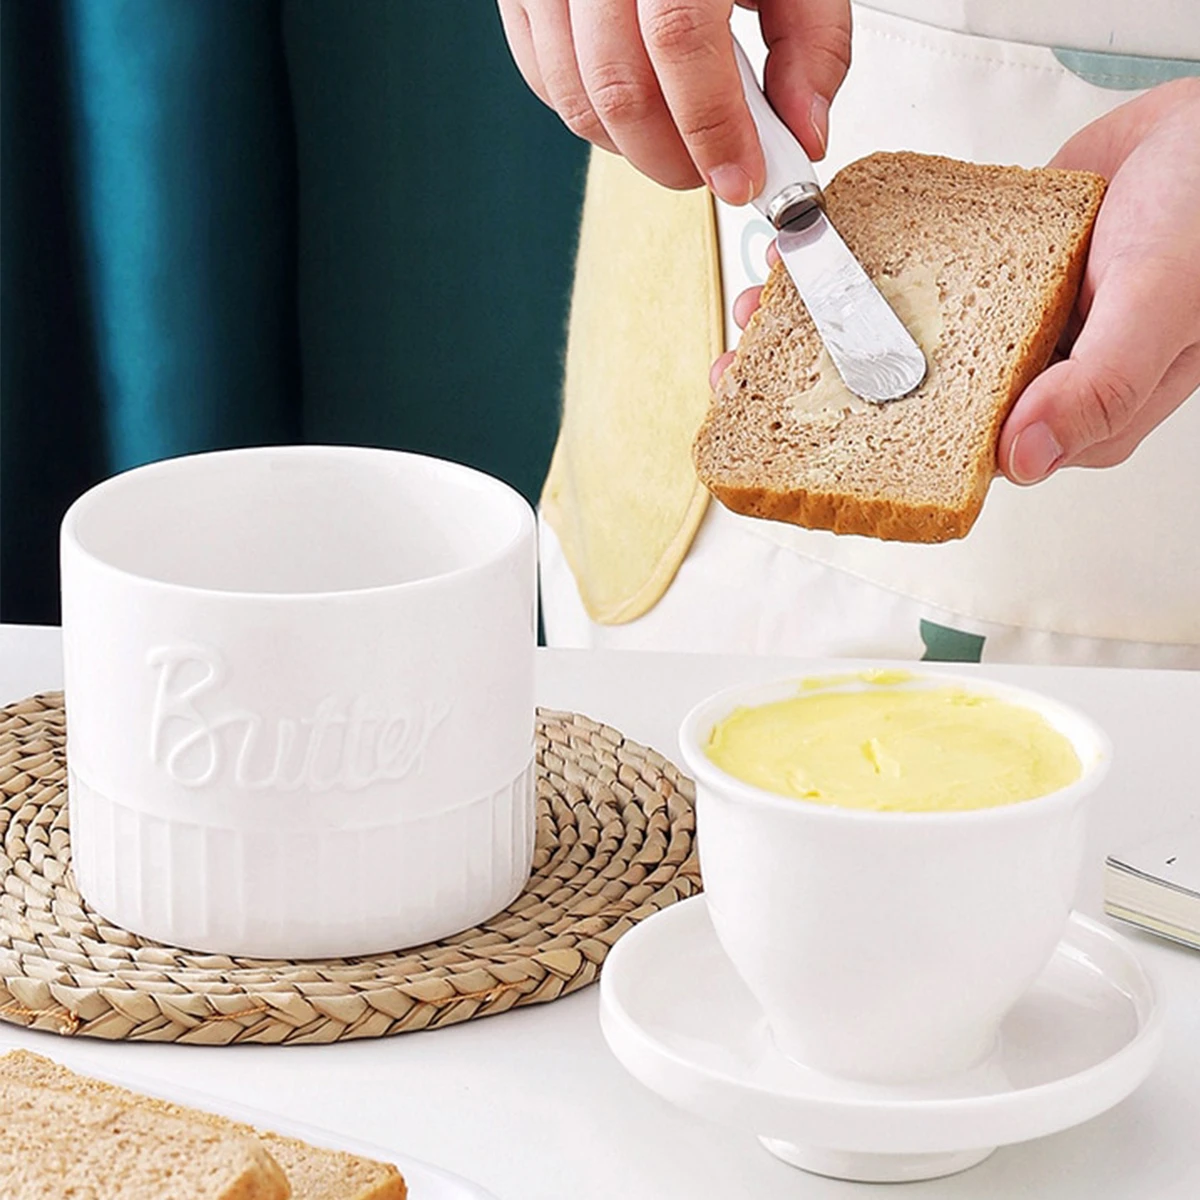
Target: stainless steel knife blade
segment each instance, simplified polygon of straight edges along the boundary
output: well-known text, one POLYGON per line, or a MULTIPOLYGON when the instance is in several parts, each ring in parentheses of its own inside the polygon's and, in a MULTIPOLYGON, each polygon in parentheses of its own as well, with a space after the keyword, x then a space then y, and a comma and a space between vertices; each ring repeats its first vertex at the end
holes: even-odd
POLYGON ((822 194, 811 163, 797 140, 772 109, 743 50, 735 38, 734 49, 746 99, 760 137, 767 173, 765 186, 752 203, 778 230, 777 240, 782 259, 844 383, 854 393, 878 405, 900 398, 919 386, 928 368, 924 354, 825 215, 822 194))
POLYGON ((925 377, 927 366, 923 353, 823 212, 818 210, 806 228, 786 227, 779 232, 777 242, 781 257, 843 381, 852 392, 872 402, 883 403, 904 396, 917 387, 925 377))

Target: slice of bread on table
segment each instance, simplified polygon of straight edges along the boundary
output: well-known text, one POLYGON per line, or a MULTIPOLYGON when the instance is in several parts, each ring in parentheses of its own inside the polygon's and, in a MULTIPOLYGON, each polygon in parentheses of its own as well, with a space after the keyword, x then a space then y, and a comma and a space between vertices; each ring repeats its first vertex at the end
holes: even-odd
MULTIPOLYGON (((0 1088, 10 1085, 34 1088, 101 1108, 115 1104, 138 1112, 140 1119, 160 1122, 163 1135, 182 1124, 190 1124, 242 1146, 248 1143, 273 1166, 290 1190, 261 1194, 265 1200, 290 1196, 295 1200, 406 1200, 406 1182, 395 1166, 345 1152, 315 1147, 304 1141, 268 1131, 262 1131, 224 1117, 149 1097, 76 1073, 44 1057, 20 1050, 0 1056, 0 1088)), ((243 1200, 242 1193, 195 1191, 194 1197, 219 1197, 223 1200, 243 1200)), ((0 1129, 6 1119, 7 1103, 0 1103, 0 1129)), ((244 1200, 258 1200, 259 1193, 245 1192, 244 1200)), ((156 1198, 168 1196, 166 1191, 152 1193, 156 1198)), ((5 1178, 0 1166, 0 1183, 5 1178)))
POLYGON ((698 478, 734 512, 815 528, 903 541, 938 542, 963 537, 975 522, 996 467, 996 447, 1003 421, 1023 389, 1047 365, 1077 297, 1093 223, 1104 192, 1105 180, 1090 173, 980 165, 903 152, 874 154, 842 169, 825 190, 828 218, 923 346, 929 367, 925 381, 909 396, 877 407, 850 395, 840 383, 807 311, 782 263, 776 265, 693 444, 698 478))
POLYGON ((130 1097, 115 1092, 101 1097, 6 1077, 0 1079, 0 1192, 6 1200, 45 1200, 52 1197, 74 1197, 80 1200, 286 1200, 292 1194, 283 1171, 255 1138, 188 1118, 153 1112, 130 1097))

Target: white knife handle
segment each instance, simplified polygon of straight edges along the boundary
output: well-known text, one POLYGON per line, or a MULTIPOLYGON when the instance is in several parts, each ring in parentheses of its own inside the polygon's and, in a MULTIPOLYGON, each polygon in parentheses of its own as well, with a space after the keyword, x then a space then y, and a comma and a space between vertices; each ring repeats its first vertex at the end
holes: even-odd
POLYGON ((751 203, 778 229, 803 214, 823 205, 823 197, 812 164, 798 141, 772 108, 759 85, 746 54, 735 36, 734 50, 746 100, 758 132, 766 166, 766 184, 751 203))

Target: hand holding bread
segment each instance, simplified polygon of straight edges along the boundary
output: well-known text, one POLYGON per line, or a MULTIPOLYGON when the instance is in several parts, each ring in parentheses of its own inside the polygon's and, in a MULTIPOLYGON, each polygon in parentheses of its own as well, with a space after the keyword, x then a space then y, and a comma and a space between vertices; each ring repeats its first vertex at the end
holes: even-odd
POLYGON ((1104 467, 1119 464, 1200 385, 1200 77, 1161 85, 1085 127, 1063 146, 1049 166, 1097 173, 1111 181, 1097 219, 1080 294, 1061 348, 1068 356, 1035 379, 1015 405, 999 441, 998 464, 1014 483, 1034 483, 1061 466, 1104 467))
POLYGON ((903 152, 873 154, 842 169, 825 190, 828 217, 919 343, 929 364, 925 380, 910 395, 884 405, 868 404, 842 387, 814 325, 783 265, 777 263, 694 442, 697 477, 734 512, 816 528, 901 541, 938 542, 966 536, 978 515, 993 475, 1000 428, 1018 396, 1049 360, 1074 303, 1105 181, 1091 173, 988 166, 903 152))
MULTIPOLYGON (((1086 127, 1068 141, 1050 163, 1050 168, 1085 172, 1111 181, 1098 212, 1078 295, 1066 319, 1051 366, 1037 374, 1015 400, 996 441, 995 466, 1017 484, 1035 484, 1063 466, 1103 467, 1120 463, 1200 385, 1200 138, 1200 80, 1185 79, 1153 89, 1086 127)), ((763 288, 743 292, 735 304, 735 317, 744 329, 760 306, 763 288)), ((731 352, 714 362, 711 381, 715 390, 735 357, 731 352)))

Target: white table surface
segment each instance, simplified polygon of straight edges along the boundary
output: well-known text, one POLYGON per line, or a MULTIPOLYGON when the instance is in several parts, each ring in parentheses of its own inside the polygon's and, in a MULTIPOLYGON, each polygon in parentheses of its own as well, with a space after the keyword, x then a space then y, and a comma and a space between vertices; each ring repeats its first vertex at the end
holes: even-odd
MULTIPOLYGON (((906 1200, 1035 1197, 1039 1200, 1191 1200, 1200 1194, 1200 954, 1133 931, 1128 936, 1160 985, 1167 1004, 1167 1050, 1149 1081, 1117 1108, 1077 1129, 1000 1150, 979 1167, 958 1176, 922 1184, 869 1186, 818 1179, 777 1162, 753 1139, 675 1109, 629 1077, 606 1049, 599 1030, 595 986, 563 1000, 433 1032, 323 1047, 187 1047, 71 1040, 0 1024, 0 1048, 24 1044, 79 1069, 172 1083, 382 1145, 457 1171, 509 1200, 767 1200, 792 1197, 835 1200, 886 1194, 906 1200)), ((1115 766, 1095 802, 1087 876, 1078 907, 1099 917, 1101 864, 1107 851, 1200 816, 1196 763, 1200 734, 1200 673, 989 667, 960 668, 1037 688, 1088 711, 1111 734, 1115 766)), ((795 662, 728 657, 539 651, 538 702, 588 714, 677 759, 675 732, 681 714, 703 695, 729 683, 790 673, 795 662)), ((57 630, 0 626, 0 704, 61 685, 61 657, 57 630)))

